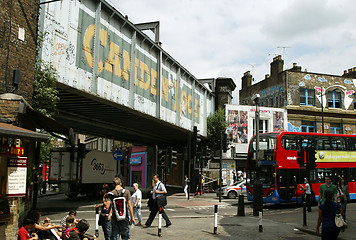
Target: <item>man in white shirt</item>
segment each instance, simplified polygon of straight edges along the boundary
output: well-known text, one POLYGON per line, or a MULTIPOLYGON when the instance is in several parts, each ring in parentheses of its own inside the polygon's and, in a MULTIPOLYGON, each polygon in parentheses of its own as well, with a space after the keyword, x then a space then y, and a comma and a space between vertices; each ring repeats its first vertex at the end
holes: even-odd
POLYGON ((133 205, 133 213, 134 217, 136 214, 139 222, 135 225, 141 225, 142 218, 141 211, 141 205, 142 193, 140 189, 138 188, 138 184, 136 183, 134 183, 133 186, 135 193, 131 196, 133 205))
MULTIPOLYGON (((159 180, 159 176, 158 174, 154 174, 153 179, 155 183, 151 192, 152 196, 152 200, 150 207, 150 212, 151 210, 149 217, 146 222, 143 226, 145 228, 150 227, 156 215, 159 210, 159 206, 158 206, 156 198, 160 196, 162 196, 167 193, 166 189, 163 183, 159 180)), ((165 220, 166 222, 166 226, 164 227, 169 227, 171 224, 171 222, 168 217, 164 210, 163 206, 162 208, 162 216, 165 220)))

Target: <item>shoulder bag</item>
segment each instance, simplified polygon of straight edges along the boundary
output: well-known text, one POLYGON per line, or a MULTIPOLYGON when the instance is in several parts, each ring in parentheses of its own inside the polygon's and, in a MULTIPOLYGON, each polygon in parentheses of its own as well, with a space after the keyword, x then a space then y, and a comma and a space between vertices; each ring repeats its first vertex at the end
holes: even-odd
POLYGON ((340 228, 345 227, 347 227, 347 224, 344 220, 341 214, 336 214, 335 218, 335 222, 336 226, 340 228))
MULTIPOLYGON (((158 196, 156 199, 158 207, 163 207, 167 205, 167 202, 166 195, 161 195, 163 196, 158 196)), ((159 186, 158 184, 157 188, 158 190, 158 186, 159 186)))

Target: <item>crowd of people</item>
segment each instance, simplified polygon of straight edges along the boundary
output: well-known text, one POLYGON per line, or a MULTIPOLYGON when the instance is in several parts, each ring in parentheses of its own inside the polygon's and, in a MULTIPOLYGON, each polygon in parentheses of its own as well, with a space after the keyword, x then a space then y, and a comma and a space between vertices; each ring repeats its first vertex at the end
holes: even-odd
MULTIPOLYGON (((149 197, 148 206, 150 210, 150 214, 145 224, 142 225, 142 217, 141 213, 142 199, 142 193, 137 183, 133 183, 134 192, 131 197, 130 191, 126 190, 123 186, 121 179, 117 177, 113 179, 113 191, 108 184, 104 184, 101 191, 102 199, 102 203, 99 218, 99 224, 102 228, 105 240, 119 240, 120 238, 124 240, 130 238, 130 226, 142 226, 145 228, 150 227, 157 213, 161 212, 163 217, 166 221, 166 227, 170 226, 171 222, 164 210, 164 205, 160 199, 166 195, 167 191, 164 185, 159 179, 159 174, 153 176, 154 185, 149 197), (138 222, 135 221, 135 217, 137 217, 138 222)), ((26 216, 21 227, 18 232, 18 240, 58 239, 69 240, 89 240, 96 237, 86 234, 90 226, 88 221, 84 219, 76 219, 76 211, 70 210, 67 215, 62 218, 61 225, 51 224, 50 219, 46 217, 41 225, 41 211, 37 209, 32 209, 26 216)))

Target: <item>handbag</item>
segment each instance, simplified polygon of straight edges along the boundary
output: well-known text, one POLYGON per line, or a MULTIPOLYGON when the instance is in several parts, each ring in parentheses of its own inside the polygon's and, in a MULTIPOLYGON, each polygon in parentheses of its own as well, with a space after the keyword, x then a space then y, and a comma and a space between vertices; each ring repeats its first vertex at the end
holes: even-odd
POLYGON ((345 227, 347 227, 347 224, 344 220, 341 214, 336 214, 335 219, 335 225, 340 228, 345 227))
POLYGON ((158 207, 163 207, 167 205, 167 200, 165 195, 163 195, 156 198, 156 199, 158 207))

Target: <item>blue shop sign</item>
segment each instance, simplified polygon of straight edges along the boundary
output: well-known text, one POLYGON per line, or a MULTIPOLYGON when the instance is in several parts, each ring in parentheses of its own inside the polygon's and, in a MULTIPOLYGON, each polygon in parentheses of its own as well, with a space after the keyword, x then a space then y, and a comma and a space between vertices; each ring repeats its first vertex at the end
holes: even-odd
POLYGON ((136 165, 141 164, 141 157, 131 157, 130 160, 130 164, 132 165, 136 165))

